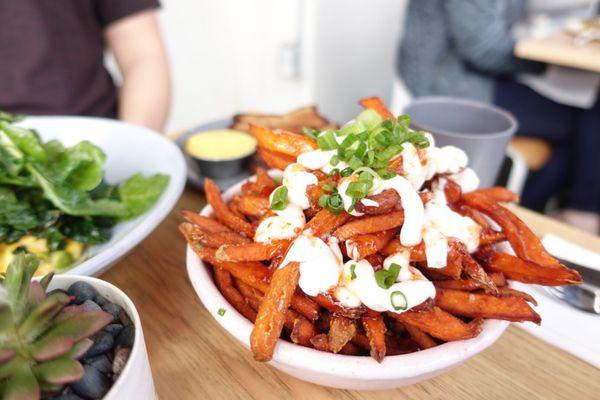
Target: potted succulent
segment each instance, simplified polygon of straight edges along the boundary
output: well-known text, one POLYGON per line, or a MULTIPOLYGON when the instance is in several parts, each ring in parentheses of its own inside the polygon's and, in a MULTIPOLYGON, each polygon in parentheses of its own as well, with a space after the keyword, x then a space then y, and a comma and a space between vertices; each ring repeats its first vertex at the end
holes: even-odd
POLYGON ((154 399, 155 393, 138 314, 130 300, 116 287, 98 279, 78 276, 59 275, 54 277, 50 274, 39 280, 31 280, 38 264, 37 258, 29 254, 20 254, 10 263, 0 288, 0 397, 4 399, 58 399, 62 400, 134 398, 139 399, 154 399))

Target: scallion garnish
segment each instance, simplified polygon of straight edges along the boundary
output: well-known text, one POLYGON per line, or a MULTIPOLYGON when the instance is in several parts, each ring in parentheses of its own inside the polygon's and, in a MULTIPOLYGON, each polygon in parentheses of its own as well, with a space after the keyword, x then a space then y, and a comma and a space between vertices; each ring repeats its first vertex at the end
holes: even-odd
POLYGON ((317 130, 312 128, 307 127, 301 128, 304 135, 312 139, 316 140, 320 132, 317 130))
POLYGON ((338 168, 334 168, 328 173, 328 177, 333 177, 337 174, 339 174, 340 170, 338 168))
POLYGON ((327 130, 319 135, 317 138, 317 143, 320 149, 324 151, 337 149, 338 145, 333 132, 332 130, 327 130))
POLYGON ((219 311, 218 309, 217 313, 219 316, 224 316, 226 312, 227 311, 223 308, 219 308, 219 311))
POLYGON ((400 267, 397 263, 392 263, 388 269, 383 269, 376 271, 374 275, 377 283, 381 288, 385 289, 389 289, 396 281, 400 271, 400 267))
POLYGON ((403 292, 399 291, 393 291, 390 296, 390 300, 393 308, 397 311, 402 310, 406 310, 408 306, 407 300, 406 297, 403 292))
POLYGON ((339 214, 343 211, 344 207, 343 205, 343 201, 340 195, 336 193, 337 194, 333 194, 328 197, 327 205, 331 212, 335 214, 339 214))
POLYGON ((351 264, 350 268, 351 276, 351 280, 353 280, 357 278, 357 276, 355 272, 356 264, 351 264))
POLYGON ((280 211, 286 208, 288 202, 287 198, 288 194, 288 190, 286 186, 280 186, 274 190, 272 194, 270 208, 274 210, 280 211))
POLYGON ((350 176, 354 172, 352 168, 348 167, 344 169, 340 172, 340 174, 342 177, 346 177, 350 176))
POLYGON ((322 190, 323 190, 327 192, 334 192, 336 189, 335 185, 332 183, 328 183, 322 186, 322 190))

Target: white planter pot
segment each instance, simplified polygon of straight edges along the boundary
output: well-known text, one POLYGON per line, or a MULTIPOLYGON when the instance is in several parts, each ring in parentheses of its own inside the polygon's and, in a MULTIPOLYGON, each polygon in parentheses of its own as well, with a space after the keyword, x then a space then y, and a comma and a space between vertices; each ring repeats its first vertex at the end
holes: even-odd
POLYGON ((75 281, 84 281, 91 285, 103 296, 108 300, 122 307, 131 319, 135 327, 135 335, 133 347, 128 361, 120 376, 102 400, 119 400, 123 399, 150 400, 157 399, 149 362, 139 315, 133 303, 124 292, 112 284, 96 278, 74 275, 55 275, 47 290, 60 289, 66 290, 75 281))

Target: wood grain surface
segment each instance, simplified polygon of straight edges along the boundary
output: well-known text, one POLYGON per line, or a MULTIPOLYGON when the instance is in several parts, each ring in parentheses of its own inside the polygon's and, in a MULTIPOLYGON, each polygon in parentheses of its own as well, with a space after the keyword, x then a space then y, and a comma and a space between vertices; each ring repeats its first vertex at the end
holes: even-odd
MULTIPOLYGON (((161 400, 213 399, 391 399, 569 399, 573 400, 600 398, 600 371, 579 359, 549 345, 513 326, 492 347, 448 373, 423 383, 391 391, 362 392, 331 389, 304 382, 288 376, 267 365, 253 361, 250 353, 225 332, 202 306, 191 286, 185 270, 185 243, 177 229, 179 209, 199 210, 206 202, 199 193, 186 190, 175 209, 156 231, 102 277, 123 289, 135 303, 141 316, 156 388, 161 400)), ((550 231, 600 252, 600 240, 530 211, 519 209, 518 213, 540 233, 550 231)))
POLYGON ((516 45, 514 54, 518 57, 531 60, 544 62, 561 66, 576 68, 600 73, 600 43, 594 42, 579 46, 573 45, 573 38, 564 33, 560 33, 544 38, 531 38, 519 40, 516 45))

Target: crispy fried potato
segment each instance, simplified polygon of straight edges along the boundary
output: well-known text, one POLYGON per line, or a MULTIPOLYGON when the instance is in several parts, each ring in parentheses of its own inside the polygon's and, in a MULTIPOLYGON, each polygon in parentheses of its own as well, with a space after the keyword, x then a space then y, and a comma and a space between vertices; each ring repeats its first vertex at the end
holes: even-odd
POLYGON ((256 170, 256 175, 253 179, 249 179, 247 182, 242 185, 242 193, 246 196, 251 196, 266 197, 268 198, 271 193, 277 186, 274 181, 263 168, 258 167, 256 170))
POLYGON ((221 232, 228 232, 235 233, 231 229, 212 218, 206 217, 192 211, 185 211, 185 210, 180 213, 186 220, 202 229, 203 230, 210 233, 221 232))
POLYGON ((218 186, 210 179, 206 177, 204 187, 206 196, 208 203, 212 206, 215 216, 226 225, 235 231, 240 232, 251 238, 254 236, 254 230, 251 224, 232 213, 223 200, 218 186))
MULTIPOLYGON (((458 290, 467 291, 472 291, 476 290, 483 289, 482 284, 480 281, 470 278, 465 279, 455 280, 439 280, 433 282, 435 286, 441 288, 458 290)), ((488 274, 488 275, 500 291, 500 287, 506 286, 506 280, 503 274, 498 272, 492 272, 488 274)))
POLYGON ((380 193, 367 197, 368 200, 376 202, 378 205, 365 205, 361 199, 355 205, 355 210, 367 215, 376 215, 389 213, 393 211, 402 209, 400 202, 400 197, 396 191, 392 189, 388 189, 380 193))
POLYGON ((370 109, 376 111, 379 115, 385 119, 394 119, 394 116, 384 103, 379 97, 373 96, 375 97, 365 98, 359 101, 360 105, 366 109, 370 109))
POLYGON ((502 242, 506 240, 505 233, 496 231, 489 229, 483 229, 480 234, 479 243, 480 246, 483 246, 502 242))
POLYGON ((221 262, 238 262, 257 261, 270 260, 278 254, 283 254, 289 246, 290 242, 289 240, 282 240, 271 243, 263 243, 255 242, 233 245, 223 245, 219 247, 216 253, 217 260, 221 262))
POLYGON ((234 198, 237 203, 237 209, 244 215, 255 218, 260 218, 270 213, 271 212, 270 208, 269 197, 262 197, 256 196, 249 195, 245 196, 241 196, 234 198))
POLYGON ((495 202, 519 202, 519 196, 515 193, 503 187, 491 187, 479 189, 471 193, 478 193, 495 202))
POLYGON ((464 247, 462 249, 462 264, 465 275, 479 283, 481 287, 486 293, 493 294, 498 294, 498 289, 494 282, 488 275, 480 264, 468 253, 464 247))
POLYGON ((462 196, 462 190, 460 186, 456 182, 451 179, 447 179, 446 183, 444 187, 444 193, 449 204, 453 204, 459 202, 462 196))
POLYGON ((214 276, 217 286, 223 295, 227 300, 238 312, 251 321, 254 321, 256 317, 256 312, 250 306, 238 290, 234 287, 232 278, 229 272, 219 267, 214 267, 214 276))
POLYGON ((478 335, 482 328, 483 319, 476 319, 468 323, 466 323, 438 307, 434 307, 431 311, 418 311, 410 310, 401 314, 389 313, 387 314, 409 326, 413 326, 423 331, 436 338, 446 341, 452 341, 472 338, 478 335))
POLYGON ((530 321, 540 325, 541 320, 540 316, 535 312, 523 298, 519 297, 499 297, 487 294, 459 291, 448 289, 438 289, 436 292, 435 304, 442 309, 456 315, 473 318, 486 318, 501 319, 516 322, 530 321))
POLYGON ((252 125, 250 127, 250 132, 257 140, 259 146, 271 151, 282 153, 293 157, 297 157, 302 153, 314 150, 318 148, 317 144, 314 140, 303 135, 278 129, 273 130, 252 125))
POLYGON ((437 346, 437 344, 428 334, 416 327, 410 325, 406 325, 405 327, 409 334, 412 340, 418 344, 421 349, 426 349, 431 348, 437 346))
POLYGON ((289 165, 295 162, 295 157, 275 151, 272 151, 260 146, 257 149, 257 151, 259 156, 265 163, 269 168, 277 169, 283 171, 289 165))
POLYGON ((275 271, 268 289, 259 308, 252 333, 250 337, 250 343, 254 358, 258 361, 269 361, 272 357, 277 342, 280 336, 283 327, 285 316, 285 312, 289 306, 299 280, 299 264, 294 261, 275 271))
POLYGON ((345 223, 350 218, 349 214, 344 211, 339 214, 334 214, 328 209, 321 209, 305 226, 304 231, 311 231, 313 236, 323 238, 339 226, 345 223))
POLYGON ((581 277, 577 271, 567 268, 547 268, 512 255, 480 250, 478 256, 484 266, 487 270, 501 272, 509 279, 527 283, 531 283, 549 286, 557 286, 575 284, 581 283, 581 277))
POLYGON ((187 236, 193 241, 197 241, 201 244, 208 247, 217 248, 225 244, 237 244, 250 243, 249 239, 231 231, 217 232, 208 232, 195 225, 188 223, 182 223, 180 229, 183 233, 185 231, 187 236))
POLYGON ((537 301, 529 294, 518 290, 507 287, 502 287, 497 289, 499 290, 498 296, 519 297, 528 302, 536 306, 538 305, 537 301))
POLYGON ((361 318, 361 322, 369 341, 370 355, 377 361, 381 363, 386 355, 386 346, 385 339, 387 328, 382 316, 380 315, 364 316, 361 318))
POLYGON ((389 230, 387 231, 383 231, 370 234, 358 235, 351 238, 346 241, 346 251, 349 252, 348 256, 354 259, 363 259, 371 255, 376 253, 384 247, 392 238, 397 232, 396 230, 389 230))
POLYGON ((333 235, 340 240, 346 240, 354 236, 388 230, 399 227, 404 221, 404 211, 396 211, 391 213, 361 218, 353 220, 338 228, 334 231, 333 235))
POLYGON ((354 320, 338 315, 332 315, 330 322, 330 328, 328 336, 329 338, 329 345, 332 352, 337 353, 354 337, 356 330, 356 325, 354 320))

